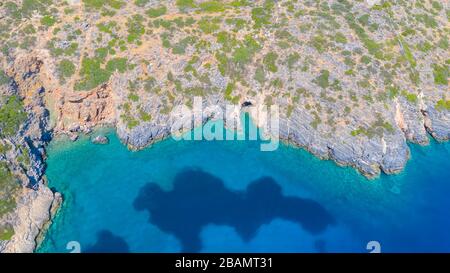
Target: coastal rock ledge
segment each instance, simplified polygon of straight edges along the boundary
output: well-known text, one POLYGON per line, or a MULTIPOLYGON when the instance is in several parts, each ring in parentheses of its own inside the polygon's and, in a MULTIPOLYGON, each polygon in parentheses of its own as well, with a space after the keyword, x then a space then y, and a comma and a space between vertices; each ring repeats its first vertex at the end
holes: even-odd
MULTIPOLYGON (((6 118, 7 130, 0 130, 0 167, 11 181, 3 190, 14 189, 3 195, 10 199, 8 211, 0 216, 0 231, 5 227, 6 240, 0 241, 0 252, 33 252, 62 197, 45 186, 45 147, 54 135, 67 134, 72 140, 98 126, 114 126, 121 141, 131 149, 141 149, 169 136, 181 123, 171 117, 170 112, 182 105, 194 110, 195 97, 201 97, 203 107, 233 105, 249 108, 277 105, 280 111, 280 138, 305 149, 320 158, 334 160, 337 164, 352 166, 369 178, 403 171, 410 155, 408 143, 427 145, 431 136, 438 141, 450 140, 450 120, 448 6, 442 6, 439 1, 389 1, 389 7, 368 7, 366 1, 320 1, 321 5, 311 5, 310 1, 259 0, 241 1, 237 8, 228 1, 211 1, 222 7, 213 17, 205 15, 211 7, 207 3, 193 7, 179 7, 180 1, 120 1, 121 8, 114 11, 106 1, 44 1, 49 5, 29 5, 29 1, 9 0, 10 5, 0 5, 0 48, 0 115, 6 118), (138 6, 137 2, 146 2, 146 8, 138 6), (106 6, 97 9, 92 2, 106 6), (157 2, 161 8, 151 9, 157 2)), ((204 123, 212 117, 206 112, 202 118, 204 123)), ((265 124, 262 118, 254 122, 261 127, 265 124)), ((104 143, 106 139, 99 137, 95 142, 104 143)))
POLYGON ((15 118, 16 125, 10 127, 10 131, 2 131, 0 135, 0 148, 4 149, 0 156, 2 174, 7 181, 0 181, 4 183, 8 183, 4 190, 10 189, 6 196, 10 196, 8 210, 4 211, 0 218, 0 228, 7 228, 5 233, 11 238, 3 237, 7 240, 0 240, 0 253, 29 253, 34 251, 38 245, 43 233, 62 200, 61 195, 52 191, 46 184, 45 173, 45 148, 51 138, 52 130, 50 123, 50 115, 45 103, 46 89, 49 85, 43 69, 43 62, 36 57, 25 54, 18 54, 14 59, 4 65, 6 73, 6 84, 0 85, 0 98, 8 98, 1 101, 0 109, 9 109, 8 116, 15 118))
POLYGON ((0 252, 9 253, 30 253, 34 251, 38 243, 37 239, 41 233, 45 230, 46 225, 50 221, 52 213, 59 205, 61 201, 61 195, 58 193, 54 193, 47 187, 43 186, 36 190, 24 188, 17 206, 14 224, 15 236, 3 246, 3 249, 0 248, 0 252))

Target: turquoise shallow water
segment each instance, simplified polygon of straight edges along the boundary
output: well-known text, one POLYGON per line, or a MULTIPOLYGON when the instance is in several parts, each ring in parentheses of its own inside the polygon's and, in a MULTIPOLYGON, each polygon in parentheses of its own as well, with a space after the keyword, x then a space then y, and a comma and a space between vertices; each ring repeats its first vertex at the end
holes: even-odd
POLYGON ((366 246, 369 241, 379 241, 383 252, 450 252, 450 145, 433 142, 427 147, 411 145, 412 158, 402 174, 393 176, 382 175, 379 179, 369 181, 350 168, 337 167, 333 162, 319 160, 303 150, 282 144, 276 152, 260 152, 259 142, 249 141, 184 141, 164 140, 140 152, 132 152, 120 143, 116 135, 109 131, 110 145, 93 145, 86 136, 75 143, 57 139, 50 144, 47 174, 50 186, 63 194, 65 201, 38 252, 70 252, 65 248, 69 241, 78 241, 85 252, 177 252, 182 251, 197 252, 367 252, 366 246))

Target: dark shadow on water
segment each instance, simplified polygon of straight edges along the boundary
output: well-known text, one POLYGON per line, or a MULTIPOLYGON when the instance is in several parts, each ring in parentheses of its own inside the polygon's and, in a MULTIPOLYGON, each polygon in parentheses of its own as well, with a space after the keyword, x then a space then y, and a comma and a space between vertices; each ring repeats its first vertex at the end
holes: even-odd
POLYGON ((295 197, 289 197, 283 196, 279 185, 270 177, 261 178, 251 183, 246 192, 234 192, 226 188, 222 180, 204 171, 188 169, 179 173, 175 178, 173 190, 168 192, 162 190, 157 184, 149 183, 143 187, 134 202, 135 209, 150 211, 150 222, 163 231, 175 235, 180 241, 184 252, 197 252, 201 250, 200 233, 203 227, 209 224, 233 226, 240 236, 247 241, 253 238, 261 225, 270 223, 274 218, 280 218, 298 223, 307 231, 313 234, 318 234, 324 231, 327 227, 335 222, 333 217, 318 203, 312 200, 295 197))
POLYGON ((130 252, 128 244, 126 243, 124 239, 120 237, 115 235, 111 232, 107 230, 103 230, 97 233, 97 242, 93 245, 89 246, 84 252, 89 253, 126 253, 130 252))

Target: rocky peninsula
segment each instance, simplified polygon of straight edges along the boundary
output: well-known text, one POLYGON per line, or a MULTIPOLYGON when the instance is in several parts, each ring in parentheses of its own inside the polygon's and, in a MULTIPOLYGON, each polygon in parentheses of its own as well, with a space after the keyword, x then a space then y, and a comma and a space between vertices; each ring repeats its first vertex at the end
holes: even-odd
POLYGON ((172 122, 168 115, 178 104, 192 107, 193 97, 203 97, 203 105, 278 105, 281 111, 280 138, 306 149, 318 157, 354 167, 370 179, 383 172, 389 174, 401 172, 409 159, 408 142, 427 145, 430 135, 438 141, 450 139, 449 44, 449 29, 450 8, 446 1, 379 1, 374 6, 365 1, 329 0, 290 1, 286 0, 233 1, 171 0, 167 1, 75 0, 63 1, 41 0, 8 0, 0 6, 0 168, 1 172, 0 205, 0 252, 31 252, 62 199, 60 195, 51 191, 45 183, 45 146, 56 135, 65 134, 76 140, 77 134, 90 132, 95 126, 114 125, 123 143, 134 149, 141 149, 158 140, 169 136, 172 122))

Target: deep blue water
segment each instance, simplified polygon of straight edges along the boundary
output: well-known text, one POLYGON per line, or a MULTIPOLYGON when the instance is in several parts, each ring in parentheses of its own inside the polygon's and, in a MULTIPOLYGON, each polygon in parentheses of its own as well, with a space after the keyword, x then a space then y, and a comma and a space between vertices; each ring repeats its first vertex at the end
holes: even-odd
POLYGON ((282 144, 276 152, 261 152, 259 143, 254 141, 176 141, 168 139, 139 152, 132 152, 120 143, 116 135, 109 131, 109 145, 93 145, 87 136, 74 143, 64 140, 55 140, 50 144, 47 174, 50 186, 63 193, 65 201, 38 252, 67 252, 66 243, 77 240, 84 252, 347 252, 367 252, 366 246, 369 241, 380 241, 382 252, 450 252, 450 144, 439 144, 433 141, 428 147, 410 145, 412 157, 402 175, 384 176, 370 182, 352 169, 339 167, 330 161, 321 161, 301 149, 282 144))

